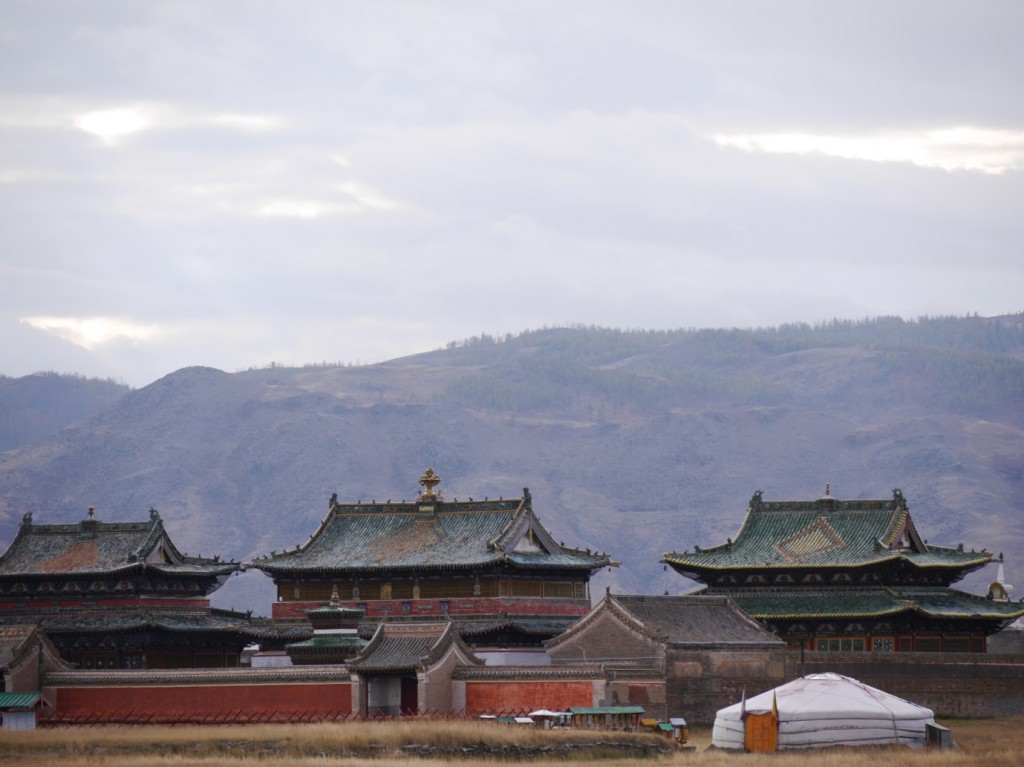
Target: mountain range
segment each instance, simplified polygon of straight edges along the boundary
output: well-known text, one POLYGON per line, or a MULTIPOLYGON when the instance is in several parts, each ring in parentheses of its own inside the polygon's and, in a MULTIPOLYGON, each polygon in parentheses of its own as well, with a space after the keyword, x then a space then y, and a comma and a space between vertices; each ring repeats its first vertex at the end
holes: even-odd
MULTIPOLYGON (((343 501, 413 498, 425 467, 435 468, 445 497, 518 497, 528 486, 536 513, 557 540, 609 554, 622 565, 596 574, 592 592, 681 593, 694 586, 659 562, 667 551, 719 544, 736 535, 753 492, 762 490, 766 499, 812 499, 829 490, 836 498, 886 498, 901 488, 921 535, 937 543, 1005 553, 1008 581, 1024 568, 1024 313, 999 317, 883 318, 749 330, 626 331, 592 327, 550 328, 501 337, 479 336, 430 352, 372 365, 276 366, 229 373, 209 368, 184 368, 142 388, 55 374, 0 379, 0 383, 0 544, 7 547, 25 511, 41 524, 84 520, 89 505, 103 521, 142 520, 155 507, 182 551, 243 561, 302 543, 318 528, 334 492, 343 501)), ((214 596, 215 604, 268 614, 274 590, 265 575, 251 570, 234 578, 214 596)), ((979 593, 996 574, 990 566, 960 586, 979 593)))

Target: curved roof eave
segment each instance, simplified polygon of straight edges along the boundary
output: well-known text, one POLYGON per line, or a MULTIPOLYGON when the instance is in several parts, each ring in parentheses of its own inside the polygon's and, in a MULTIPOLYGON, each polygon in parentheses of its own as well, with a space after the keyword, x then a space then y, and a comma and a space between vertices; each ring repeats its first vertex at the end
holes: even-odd
POLYGON ((940 569, 957 570, 980 567, 992 562, 992 554, 980 555, 974 559, 949 562, 918 562, 918 557, 902 551, 890 551, 887 553, 873 558, 856 561, 793 562, 729 563, 718 564, 673 558, 673 554, 666 554, 661 561, 678 570, 684 568, 690 571, 712 571, 719 572, 735 570, 776 569, 803 570, 827 568, 844 568, 857 569, 874 566, 887 562, 902 560, 918 569, 940 569))
POLYGON ((823 612, 785 613, 761 612, 753 612, 747 613, 750 617, 759 620, 796 620, 819 619, 862 618, 888 616, 900 614, 912 610, 910 605, 896 606, 890 609, 873 611, 857 612, 853 611, 823 612))
POLYGON ((507 564, 505 558, 497 555, 490 559, 467 563, 412 564, 400 565, 372 565, 315 567, 298 565, 290 566, 273 561, 265 562, 256 561, 247 563, 246 567, 260 570, 272 575, 292 575, 360 573, 378 574, 376 573, 430 571, 449 572, 453 570, 469 570, 489 567, 499 564, 507 564))

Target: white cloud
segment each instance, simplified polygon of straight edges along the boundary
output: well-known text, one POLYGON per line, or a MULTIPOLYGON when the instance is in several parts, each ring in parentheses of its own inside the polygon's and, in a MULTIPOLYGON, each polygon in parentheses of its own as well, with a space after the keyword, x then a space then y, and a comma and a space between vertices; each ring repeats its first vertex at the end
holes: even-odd
MULTIPOLYGON (((81 105, 70 109, 76 113, 72 121, 76 128, 101 138, 106 144, 114 144, 124 137, 147 130, 162 130, 169 131, 211 127, 219 129, 247 132, 270 132, 282 129, 286 122, 278 116, 266 114, 216 113, 172 103, 160 103, 152 102, 83 111, 81 105)), ((38 105, 35 111, 47 112, 46 105, 38 105)), ((48 123, 55 122, 52 114, 48 123)))
POLYGON ((266 203, 257 209, 257 214, 265 216, 310 219, 315 219, 334 211, 335 207, 326 202, 310 200, 278 199, 266 203))
POLYGON ((1024 169, 1024 131, 961 127, 915 131, 880 132, 852 135, 837 135, 791 132, 744 134, 716 134, 711 137, 720 146, 737 148, 750 152, 797 154, 817 153, 840 158, 881 162, 905 162, 928 168, 936 168, 949 171, 971 171, 989 174, 999 174, 1012 170, 1024 169))
POLYGON ((280 129, 285 122, 278 117, 266 115, 222 114, 208 118, 212 124, 236 129, 244 131, 263 132, 280 129))
POLYGON ((121 339, 136 342, 148 341, 159 335, 160 330, 157 326, 140 324, 129 320, 107 317, 88 317, 84 318, 44 316, 22 318, 22 322, 90 350, 112 341, 121 339))
POLYGON ((152 119, 143 107, 123 107, 89 112, 78 116, 75 120, 75 124, 79 129, 97 136, 110 144, 123 137, 144 130, 152 125, 152 119))

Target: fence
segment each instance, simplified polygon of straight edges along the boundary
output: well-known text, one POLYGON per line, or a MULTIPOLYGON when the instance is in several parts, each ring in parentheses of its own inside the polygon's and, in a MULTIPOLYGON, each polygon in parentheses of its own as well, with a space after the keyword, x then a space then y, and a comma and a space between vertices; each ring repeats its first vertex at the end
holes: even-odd
MULTIPOLYGON (((94 710, 87 713, 62 714, 59 710, 38 720, 39 727, 120 725, 163 725, 172 726, 205 725, 310 724, 328 723, 361 722, 406 721, 411 720, 450 721, 480 720, 480 714, 431 710, 396 716, 354 714, 336 710, 332 711, 316 710, 283 712, 275 710, 252 711, 234 710, 205 714, 183 711, 130 711, 94 710)), ((528 716, 529 711, 520 709, 486 712, 486 715, 502 719, 528 716)))

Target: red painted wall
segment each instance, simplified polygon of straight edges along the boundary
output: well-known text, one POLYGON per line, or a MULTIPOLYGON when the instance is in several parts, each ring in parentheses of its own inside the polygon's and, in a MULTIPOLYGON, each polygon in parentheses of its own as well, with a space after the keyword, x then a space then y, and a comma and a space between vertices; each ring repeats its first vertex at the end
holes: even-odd
POLYGON ((592 682, 546 681, 508 681, 490 682, 466 681, 466 712, 472 714, 535 710, 541 708, 557 711, 564 711, 571 707, 592 707, 592 682))
POLYGON ((351 711, 350 682, 332 683, 122 687, 61 687, 56 689, 56 712, 63 717, 90 716, 118 717, 152 715, 154 720, 173 719, 184 715, 192 718, 239 713, 248 714, 308 714, 314 712, 335 715, 348 715, 351 711))

